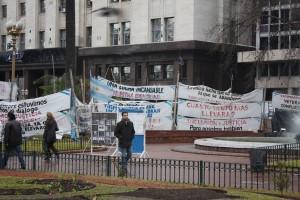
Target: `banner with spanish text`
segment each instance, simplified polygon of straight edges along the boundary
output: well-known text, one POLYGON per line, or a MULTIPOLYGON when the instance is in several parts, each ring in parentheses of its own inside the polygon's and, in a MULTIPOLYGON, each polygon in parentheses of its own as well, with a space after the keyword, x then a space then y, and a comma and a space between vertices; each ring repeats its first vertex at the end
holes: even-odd
MULTIPOLYGON (((112 101, 114 102, 104 103, 105 102, 99 103, 95 103, 91 106, 92 108, 92 112, 117 112, 119 107, 121 106, 126 108, 137 109, 141 106, 144 106, 146 111, 146 130, 171 130, 172 124, 172 103, 169 101, 157 103, 152 103, 143 101, 139 102, 137 101, 133 102, 129 101, 112 101)), ((134 111, 139 113, 139 110, 134 111)))
POLYGON ((236 119, 222 120, 210 119, 188 118, 178 116, 177 121, 177 130, 181 130, 200 131, 251 131, 256 132, 258 131, 260 126, 261 120, 260 118, 256 118, 236 119))
POLYGON ((260 103, 227 103, 219 105, 215 105, 206 103, 181 100, 178 104, 178 115, 189 117, 201 118, 208 119, 226 119, 249 118, 260 118, 262 115, 262 107, 260 103))
POLYGON ((70 124, 66 123, 69 121, 67 114, 60 112, 62 111, 66 111, 70 109, 70 90, 64 90, 64 91, 42 97, 14 102, 6 102, 4 101, 0 102, 0 122, 2 125, 6 123, 7 119, 7 113, 13 109, 17 119, 22 125, 23 129, 25 132, 25 137, 43 133, 44 129, 44 123, 46 119, 46 112, 52 112, 57 119, 58 124, 61 131, 68 130, 70 124))
POLYGON ((90 83, 91 97, 92 97, 97 100, 108 100, 112 97, 116 97, 129 99, 144 100, 152 100, 156 101, 167 100, 174 100, 175 88, 176 87, 171 85, 169 86, 158 86, 160 85, 152 86, 130 86, 118 84, 116 83, 103 78, 97 79, 91 77, 90 79, 90 83))
POLYGON ((197 86, 193 86, 185 85, 180 83, 179 86, 178 98, 195 101, 197 101, 209 103, 216 103, 237 102, 261 102, 263 99, 263 90, 261 89, 257 89, 249 93, 248 93, 241 95, 230 93, 229 90, 225 91, 216 90, 207 86, 201 85, 197 86))
POLYGON ((300 96, 284 94, 276 93, 278 92, 273 92, 272 95, 272 104, 273 108, 278 109, 294 111, 300 111, 300 96))

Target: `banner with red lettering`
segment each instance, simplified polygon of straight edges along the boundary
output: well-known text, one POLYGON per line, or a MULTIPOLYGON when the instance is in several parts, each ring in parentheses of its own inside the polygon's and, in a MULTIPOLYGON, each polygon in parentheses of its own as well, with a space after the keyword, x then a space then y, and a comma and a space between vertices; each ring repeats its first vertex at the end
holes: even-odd
POLYGON ((227 119, 248 118, 260 118, 262 114, 262 107, 260 103, 227 103, 219 105, 215 105, 206 103, 189 101, 187 101, 183 100, 179 102, 178 107, 178 115, 189 117, 201 118, 208 119, 227 119))
POLYGON ((112 97, 116 97, 137 100, 156 100, 154 101, 163 100, 174 100, 175 96, 175 85, 162 86, 158 85, 146 86, 130 86, 118 84, 103 78, 102 77, 97 79, 90 77, 90 87, 91 95, 94 99, 104 101, 108 101, 112 97))
POLYGON ((202 131, 251 131, 256 132, 258 131, 260 126, 261 120, 260 118, 256 118, 236 119, 229 119, 224 120, 208 119, 190 118, 187 118, 179 116, 178 115, 177 122, 177 130, 181 130, 202 131))

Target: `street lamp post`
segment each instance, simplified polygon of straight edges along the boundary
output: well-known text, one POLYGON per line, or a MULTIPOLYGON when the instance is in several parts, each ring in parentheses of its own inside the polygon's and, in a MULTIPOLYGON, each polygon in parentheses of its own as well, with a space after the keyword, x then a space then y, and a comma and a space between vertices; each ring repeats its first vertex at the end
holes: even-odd
POLYGON ((10 21, 6 23, 7 34, 10 35, 12 37, 11 42, 10 44, 9 42, 8 48, 12 48, 12 72, 11 81, 14 82, 15 80, 16 62, 16 42, 17 38, 21 32, 23 27, 21 22, 14 23, 10 21))

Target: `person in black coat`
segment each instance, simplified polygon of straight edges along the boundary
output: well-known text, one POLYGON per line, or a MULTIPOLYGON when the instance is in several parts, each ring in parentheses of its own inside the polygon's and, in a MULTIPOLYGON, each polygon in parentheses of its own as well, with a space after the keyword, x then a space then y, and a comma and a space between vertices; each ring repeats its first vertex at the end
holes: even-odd
POLYGON ((59 130, 56 122, 52 113, 51 112, 47 112, 47 119, 45 124, 45 128, 43 136, 43 144, 45 155, 45 160, 49 160, 51 156, 51 151, 50 151, 51 149, 56 156, 57 160, 59 156, 57 149, 54 147, 54 143, 56 142, 56 131, 58 131, 59 130))
POLYGON ((21 169, 25 169, 25 161, 24 161, 21 149, 22 139, 22 131, 21 124, 17 121, 13 111, 9 111, 7 117, 8 117, 8 121, 5 125, 4 130, 4 141, 5 149, 3 166, 1 167, 6 167, 7 163, 9 157, 11 152, 15 151, 21 165, 21 169))
POLYGON ((133 122, 130 121, 128 117, 128 112, 122 112, 122 120, 119 122, 118 122, 114 132, 115 137, 119 138, 118 139, 119 145, 119 150, 121 153, 121 171, 120 175, 126 175, 127 173, 127 163, 129 159, 130 159, 132 154, 131 151, 132 142, 134 138, 135 132, 133 122))

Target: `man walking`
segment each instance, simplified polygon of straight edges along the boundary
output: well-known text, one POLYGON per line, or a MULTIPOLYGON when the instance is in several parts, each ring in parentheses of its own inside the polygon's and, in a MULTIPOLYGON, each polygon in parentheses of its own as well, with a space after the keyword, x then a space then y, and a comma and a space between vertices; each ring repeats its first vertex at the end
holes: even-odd
POLYGON ((127 175, 127 163, 128 161, 131 157, 131 149, 133 138, 134 140, 135 131, 134 127, 133 122, 130 121, 128 117, 128 112, 122 112, 122 120, 119 122, 118 122, 114 132, 114 135, 118 138, 119 144, 119 150, 121 153, 121 171, 118 175, 123 176, 127 175))
POLYGON ((22 143, 22 131, 21 124, 17 121, 13 111, 10 111, 7 116, 8 117, 8 121, 5 125, 4 132, 4 138, 5 150, 3 168, 6 167, 7 163, 9 157, 11 152, 15 151, 21 165, 21 169, 25 169, 25 162, 22 155, 21 147, 20 147, 22 143))

